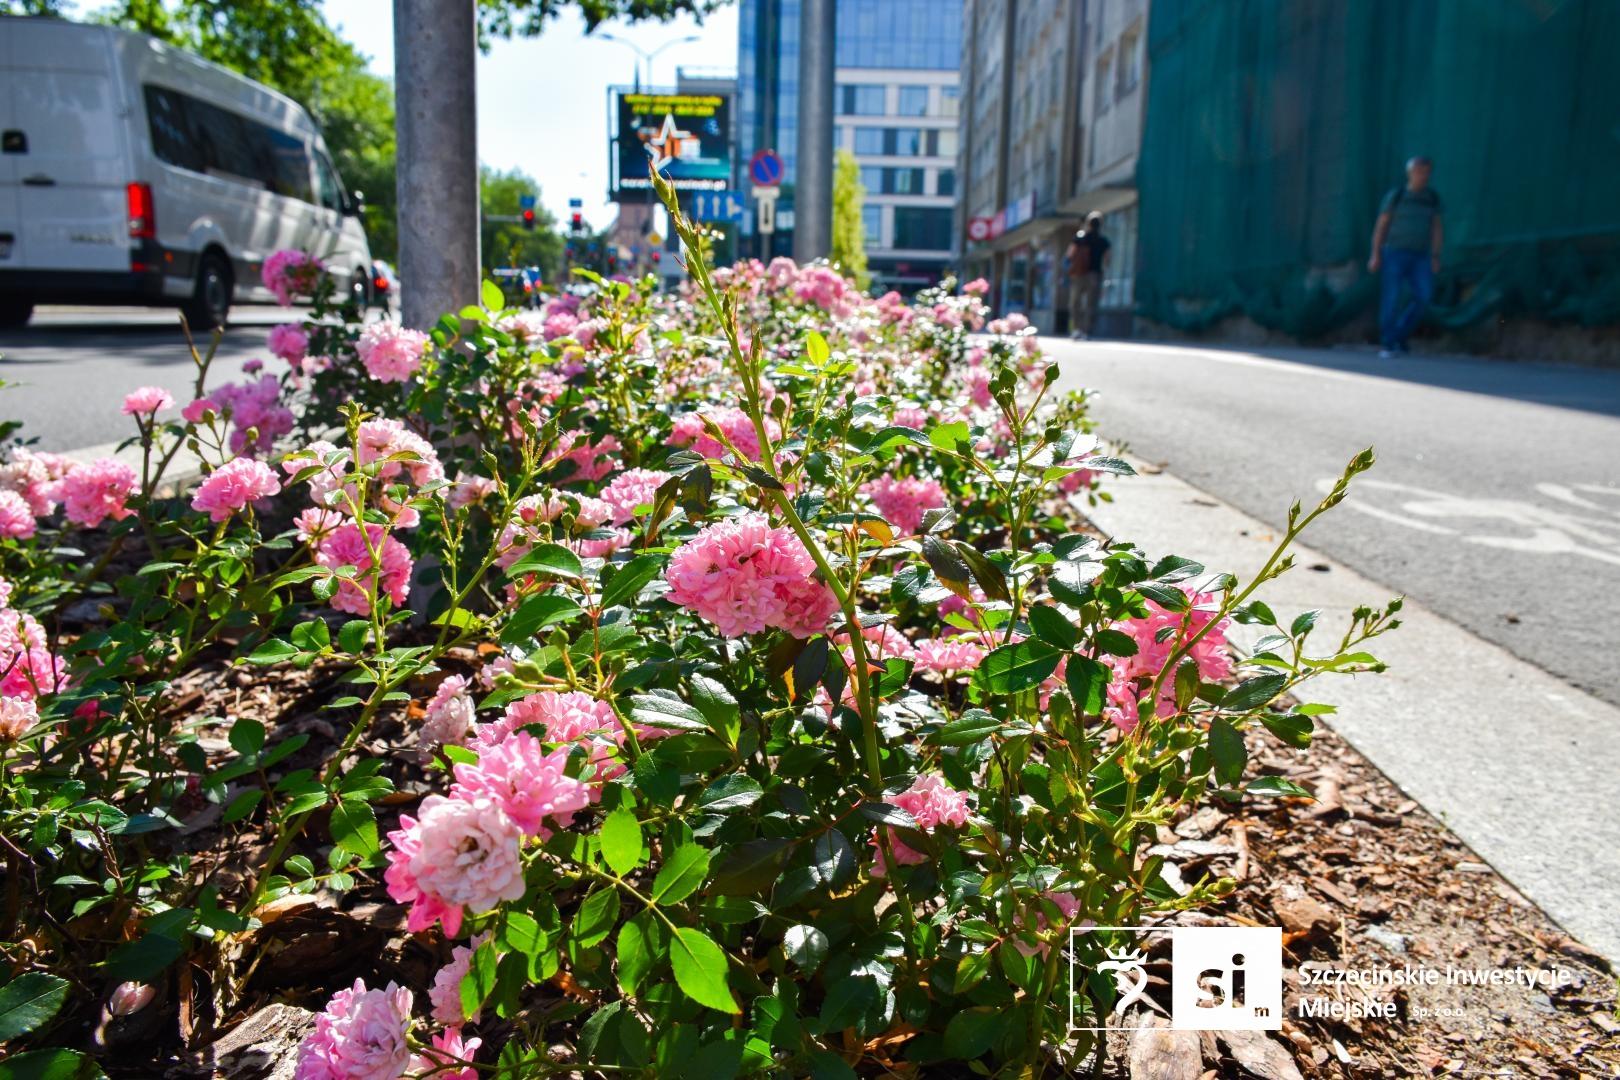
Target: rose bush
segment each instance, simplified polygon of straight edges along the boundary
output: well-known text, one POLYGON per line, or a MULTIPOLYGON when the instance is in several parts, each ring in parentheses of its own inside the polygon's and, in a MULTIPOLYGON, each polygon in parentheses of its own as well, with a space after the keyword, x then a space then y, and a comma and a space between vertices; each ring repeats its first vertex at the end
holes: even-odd
POLYGON ((1394 625, 1399 603, 1360 612, 1321 648, 1312 612, 1281 621, 1256 593, 1290 566, 1289 547, 1373 460, 1363 453, 1316 508, 1294 507, 1272 560, 1247 583, 1089 532, 1077 508, 1129 465, 1101 451, 1080 392, 1059 392, 1032 330, 1017 316, 990 321, 979 287, 868 299, 827 266, 710 266, 703 239, 665 193, 692 277, 679 297, 591 276, 588 296, 556 295, 541 312, 506 309, 497 290, 421 335, 340 307, 312 259, 275 259, 278 288, 314 296, 311 319, 274 330, 268 347, 286 366, 236 386, 208 388, 211 350, 196 350, 195 399, 175 419, 166 394, 130 395, 143 466, 72 464, 17 444, 0 476, 4 491, 0 828, 8 892, 0 934, 12 973, 0 999, 44 1002, 12 1036, 49 1048, 70 1015, 185 998, 187 1036, 237 1017, 242 949, 284 896, 385 892, 441 966, 430 983, 401 987, 382 958, 311 1003, 321 1015, 296 1055, 299 1077, 524 1076, 552 1073, 861 1075, 948 1063, 1041 1076, 1074 1068, 1098 1049, 1069 1020, 1110 1010, 1116 988, 1098 973, 1106 933, 1072 937, 1072 929, 1137 923, 1219 897, 1227 881, 1172 888, 1147 852, 1157 829, 1200 800, 1304 795, 1284 778, 1248 775, 1242 732, 1257 725, 1299 747, 1327 706, 1299 702, 1299 687, 1320 674, 1378 669, 1363 643, 1394 625), (244 717, 190 715, 179 687, 208 662, 258 673, 319 671, 335 735, 325 742, 244 717), (244 873, 220 878, 204 826, 259 839, 244 873), (202 459, 204 476, 183 498, 161 497, 182 448, 202 459), (384 746, 373 735, 383 718, 407 717, 412 738, 384 746), (1241 657, 1226 638, 1233 621, 1265 631, 1241 657))

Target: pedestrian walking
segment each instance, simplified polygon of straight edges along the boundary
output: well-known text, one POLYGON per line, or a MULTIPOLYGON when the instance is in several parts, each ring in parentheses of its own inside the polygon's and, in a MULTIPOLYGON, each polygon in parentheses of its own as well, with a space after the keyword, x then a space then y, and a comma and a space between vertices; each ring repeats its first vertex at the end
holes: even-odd
POLYGON ((1430 185, 1433 164, 1427 156, 1415 156, 1406 163, 1406 183, 1389 191, 1383 199, 1373 234, 1368 269, 1381 274, 1380 309, 1381 358, 1390 359, 1407 352, 1409 337, 1419 324, 1432 298, 1434 278, 1440 270, 1443 239, 1442 204, 1439 194, 1430 185), (1409 295, 1402 306, 1403 286, 1409 295))
POLYGON ((1101 293, 1103 275, 1111 244, 1101 230, 1102 218, 1101 213, 1093 212, 1086 217, 1082 228, 1075 235, 1066 254, 1070 287, 1069 296, 1071 338, 1089 337, 1094 333, 1101 293))

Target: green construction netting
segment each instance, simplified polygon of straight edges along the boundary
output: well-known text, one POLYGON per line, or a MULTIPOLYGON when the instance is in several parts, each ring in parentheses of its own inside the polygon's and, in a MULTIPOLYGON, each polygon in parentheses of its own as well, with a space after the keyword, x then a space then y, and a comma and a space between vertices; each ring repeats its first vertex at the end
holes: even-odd
POLYGON ((1402 179, 1403 160, 1419 152, 1435 159, 1434 183, 1446 208, 1447 255, 1430 320, 1453 330, 1494 315, 1520 315, 1590 325, 1620 321, 1620 1, 1599 0, 1153 0, 1149 22, 1148 107, 1138 172, 1141 208, 1137 293, 1139 313, 1180 330, 1198 331, 1234 313, 1301 338, 1323 334, 1376 305, 1376 283, 1364 268, 1379 199, 1402 179))

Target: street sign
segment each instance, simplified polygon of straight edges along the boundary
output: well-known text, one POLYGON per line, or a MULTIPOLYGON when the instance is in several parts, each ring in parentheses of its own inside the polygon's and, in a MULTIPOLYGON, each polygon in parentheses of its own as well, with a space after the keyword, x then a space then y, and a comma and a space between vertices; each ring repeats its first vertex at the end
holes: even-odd
POLYGON ((780 188, 773 187, 756 187, 753 192, 757 203, 757 218, 756 227, 758 234, 767 235, 774 233, 776 221, 776 203, 780 188))
POLYGON ((692 218, 700 221, 740 223, 745 207, 742 193, 734 190, 711 192, 695 192, 689 198, 689 211, 692 218))
POLYGON ((525 210, 534 209, 536 205, 536 196, 532 194, 524 194, 520 196, 520 209, 525 210))
POLYGON ((970 240, 977 241, 985 241, 992 238, 992 219, 987 216, 976 216, 969 219, 967 225, 967 235, 970 240))
POLYGON ((750 177, 756 187, 776 187, 781 183, 784 173, 784 167, 781 159, 773 150, 765 149, 757 152, 751 158, 749 167, 750 177))
POLYGON ((647 241, 650 247, 658 248, 662 246, 664 239, 660 234, 655 231, 647 235, 647 241))
MULTIPOLYGON (((571 209, 582 209, 583 201, 581 197, 571 197, 568 204, 571 209)), ((533 202, 533 196, 527 196, 531 205, 533 202)))

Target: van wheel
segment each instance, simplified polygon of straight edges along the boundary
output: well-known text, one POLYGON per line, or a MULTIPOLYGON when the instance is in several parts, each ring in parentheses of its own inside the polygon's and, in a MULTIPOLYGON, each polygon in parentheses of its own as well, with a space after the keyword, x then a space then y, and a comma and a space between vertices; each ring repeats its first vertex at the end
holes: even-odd
POLYGON ((34 309, 34 304, 30 301, 8 297, 0 298, 0 328, 13 329, 25 327, 30 319, 34 309))
POLYGON ((224 325, 228 316, 232 294, 231 272, 228 262, 218 252, 210 251, 202 255, 192 298, 183 305, 184 314, 194 330, 211 330, 224 325))
POLYGON ((367 311, 371 305, 371 293, 368 287, 369 281, 365 275, 357 274, 351 282, 351 294, 354 301, 361 312, 367 311))

